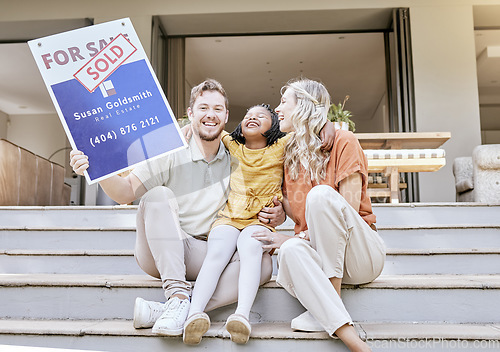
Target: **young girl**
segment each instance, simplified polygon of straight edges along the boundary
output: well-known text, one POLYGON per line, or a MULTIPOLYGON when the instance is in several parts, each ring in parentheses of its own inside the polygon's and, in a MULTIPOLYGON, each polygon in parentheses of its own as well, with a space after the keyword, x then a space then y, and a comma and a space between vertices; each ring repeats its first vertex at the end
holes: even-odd
POLYGON ((247 342, 251 331, 249 320, 250 310, 259 287, 262 253, 262 243, 250 237, 257 231, 267 228, 275 233, 274 228, 259 221, 257 215, 263 207, 272 207, 275 195, 282 201, 283 157, 284 148, 290 137, 280 131, 278 116, 266 105, 262 104, 250 108, 240 124, 231 134, 223 132, 222 141, 232 156, 230 186, 231 190, 225 208, 220 211, 217 219, 214 223, 208 238, 207 254, 194 287, 188 318, 184 326, 183 340, 187 344, 199 344, 204 333, 210 328, 210 320, 207 314, 203 312, 215 289, 222 272, 237 249, 240 257, 240 269, 238 287, 238 305, 235 313, 228 317, 226 327, 233 342, 243 344, 247 342))

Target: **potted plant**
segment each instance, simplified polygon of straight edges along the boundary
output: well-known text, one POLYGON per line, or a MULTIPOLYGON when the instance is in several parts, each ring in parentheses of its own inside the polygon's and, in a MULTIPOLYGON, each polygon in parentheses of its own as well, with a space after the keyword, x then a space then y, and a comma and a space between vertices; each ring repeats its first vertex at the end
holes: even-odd
POLYGON ((347 95, 342 103, 337 104, 331 104, 327 116, 330 121, 334 123, 336 128, 341 129, 355 131, 355 123, 351 120, 352 114, 350 111, 344 109, 345 104, 349 98, 349 95, 347 95))

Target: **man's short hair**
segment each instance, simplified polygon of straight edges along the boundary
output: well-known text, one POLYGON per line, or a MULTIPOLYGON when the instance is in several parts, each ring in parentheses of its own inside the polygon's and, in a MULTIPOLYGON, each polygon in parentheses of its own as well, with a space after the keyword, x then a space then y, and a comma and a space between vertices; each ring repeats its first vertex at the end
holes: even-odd
POLYGON ((224 97, 225 101, 225 106, 228 110, 228 100, 227 95, 225 91, 220 82, 213 79, 208 79, 193 88, 192 87, 189 106, 192 109, 197 98, 201 95, 206 91, 215 91, 220 93, 224 97))

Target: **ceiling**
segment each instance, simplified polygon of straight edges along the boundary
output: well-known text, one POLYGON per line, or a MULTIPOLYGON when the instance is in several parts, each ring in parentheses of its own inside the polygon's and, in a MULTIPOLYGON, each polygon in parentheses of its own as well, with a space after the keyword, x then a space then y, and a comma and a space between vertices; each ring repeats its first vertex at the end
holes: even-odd
POLYGON ((9 115, 26 114, 42 114, 55 113, 55 109, 32 55, 27 44, 23 43, 21 44, 0 44, 0 61, 2 64, 0 67, 0 110, 9 115))
MULTIPOLYGON (((361 33, 355 34, 288 35, 274 36, 186 38, 186 79, 192 87, 208 77, 215 78, 222 83, 229 97, 230 109, 240 111, 258 103, 268 103, 274 107, 278 105, 280 97, 280 89, 289 79, 301 76, 322 81, 329 91, 334 102, 342 101, 347 94, 351 97, 346 106, 353 112, 357 120, 371 119, 386 91, 384 40, 382 33, 361 33)), ((237 116, 238 121, 243 116, 237 116)))

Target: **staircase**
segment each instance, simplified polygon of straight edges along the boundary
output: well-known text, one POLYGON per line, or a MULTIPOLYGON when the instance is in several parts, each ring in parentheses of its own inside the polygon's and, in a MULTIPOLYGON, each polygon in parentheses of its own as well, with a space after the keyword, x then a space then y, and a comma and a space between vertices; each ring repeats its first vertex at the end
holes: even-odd
MULTIPOLYGON (((181 338, 156 337, 148 329, 134 330, 131 322, 135 297, 140 296, 149 300, 164 301, 160 282, 145 275, 138 267, 133 256, 136 206, 118 207, 0 207, 0 345, 36 346, 101 351, 192 351, 193 347, 183 345, 181 338)), ((383 274, 372 283, 358 286, 343 285, 342 297, 362 338, 368 342, 374 351, 427 350, 500 350, 500 207, 474 204, 441 203, 437 204, 398 204, 374 205, 379 231, 389 249, 383 274)), ((213 324, 199 348, 217 351, 251 350, 302 351, 313 348, 317 351, 348 351, 339 340, 329 338, 326 333, 308 333, 292 332, 288 322, 304 310, 299 303, 273 281, 260 288, 251 316, 253 327, 251 339, 246 346, 235 345, 229 339, 223 325, 225 318, 234 311, 234 305, 210 313, 213 324)), ((284 223, 279 231, 293 233, 292 223, 284 223)))

